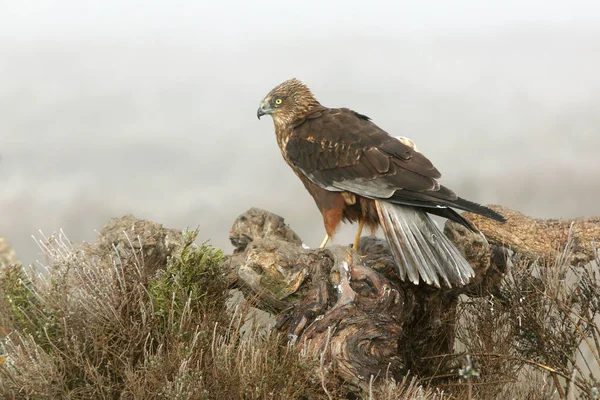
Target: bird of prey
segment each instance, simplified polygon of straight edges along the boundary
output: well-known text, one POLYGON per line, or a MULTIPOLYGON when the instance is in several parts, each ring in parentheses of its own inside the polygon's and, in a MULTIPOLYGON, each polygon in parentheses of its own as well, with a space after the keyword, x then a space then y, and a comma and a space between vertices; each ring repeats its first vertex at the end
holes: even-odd
POLYGON ((458 197, 454 192, 438 183, 441 174, 425 156, 418 151, 410 139, 393 137, 374 123, 369 117, 347 108, 329 108, 322 105, 303 82, 294 78, 277 85, 263 98, 256 116, 270 115, 274 123, 276 138, 283 157, 313 197, 322 215, 326 234, 321 246, 325 246, 342 221, 359 223, 354 245, 356 250, 364 225, 374 231, 381 226, 398 267, 400 278, 418 285, 420 280, 430 285, 451 287, 466 285, 474 275, 473 269, 456 248, 438 228, 428 213, 444 217, 457 222, 476 232, 476 228, 452 208, 469 211, 503 222, 505 218, 488 208, 458 197))

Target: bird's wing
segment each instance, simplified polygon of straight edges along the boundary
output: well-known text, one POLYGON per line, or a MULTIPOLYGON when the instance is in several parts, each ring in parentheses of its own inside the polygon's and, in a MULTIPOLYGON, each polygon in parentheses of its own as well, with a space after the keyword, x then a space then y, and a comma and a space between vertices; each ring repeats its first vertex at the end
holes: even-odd
POLYGON ((398 193, 403 194, 397 203, 407 204, 427 202, 428 198, 422 198, 426 194, 433 194, 448 201, 457 199, 456 195, 435 180, 442 175, 424 155, 391 136, 372 122, 365 116, 348 109, 323 109, 311 115, 295 126, 287 142, 284 153, 290 163, 316 185, 332 191, 349 191, 365 197, 376 199, 391 199, 398 193), (413 193, 417 195, 413 200, 413 193))

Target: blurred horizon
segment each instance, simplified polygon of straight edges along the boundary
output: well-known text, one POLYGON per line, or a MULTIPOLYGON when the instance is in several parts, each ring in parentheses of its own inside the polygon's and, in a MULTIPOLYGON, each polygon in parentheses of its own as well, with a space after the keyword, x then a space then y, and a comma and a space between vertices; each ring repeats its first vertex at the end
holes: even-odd
MULTIPOLYGON (((448 5, 421 3, 306 2, 306 7, 290 8, 285 4, 266 1, 207 3, 115 2, 69 2, 3 3, 0 7, 0 183, 0 234, 16 248, 19 259, 30 264, 41 256, 31 236, 63 229, 72 242, 91 241, 109 218, 131 213, 177 229, 200 227, 199 239, 231 252, 227 234, 235 218, 251 207, 260 207, 281 215, 311 248, 318 245, 323 235, 322 219, 311 197, 280 156, 270 119, 255 120, 258 103, 273 86, 293 76, 303 80, 325 106, 352 108, 368 116, 392 135, 410 137, 443 174, 440 182, 467 199, 485 204, 501 204, 535 217, 558 218, 599 215, 600 79, 600 5, 593 2, 506 2, 488 5, 464 0, 448 5)), ((346 225, 333 243, 350 244, 354 228, 346 225)))

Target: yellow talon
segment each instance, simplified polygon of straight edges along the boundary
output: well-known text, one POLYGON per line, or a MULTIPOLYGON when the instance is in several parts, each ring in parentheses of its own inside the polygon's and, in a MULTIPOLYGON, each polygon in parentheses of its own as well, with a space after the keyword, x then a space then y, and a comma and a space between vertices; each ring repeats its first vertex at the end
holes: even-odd
POLYGON ((365 217, 364 217, 360 220, 357 233, 355 237, 353 248, 353 249, 357 250, 362 231, 365 223, 365 217))
POLYGON ((327 233, 324 239, 319 247, 320 248, 324 248, 328 242, 330 238, 328 234, 327 233))

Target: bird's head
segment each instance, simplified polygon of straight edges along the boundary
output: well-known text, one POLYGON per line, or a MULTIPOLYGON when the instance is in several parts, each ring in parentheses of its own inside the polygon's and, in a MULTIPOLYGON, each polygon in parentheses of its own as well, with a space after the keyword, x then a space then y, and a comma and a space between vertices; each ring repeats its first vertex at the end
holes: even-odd
POLYGON ((266 115, 271 115, 275 124, 282 126, 289 124, 305 115, 315 106, 319 104, 307 86, 298 79, 292 78, 280 84, 271 90, 263 99, 257 111, 257 118, 266 115))

